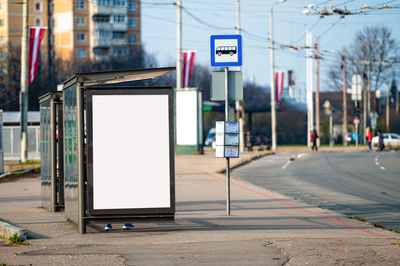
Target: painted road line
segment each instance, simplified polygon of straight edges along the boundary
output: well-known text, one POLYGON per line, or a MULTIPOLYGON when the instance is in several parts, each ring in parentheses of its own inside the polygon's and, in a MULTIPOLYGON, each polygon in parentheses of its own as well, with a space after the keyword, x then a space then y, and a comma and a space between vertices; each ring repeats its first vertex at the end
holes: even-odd
POLYGON ((380 168, 381 170, 385 170, 385 168, 381 166, 380 168))
POLYGON ((289 160, 282 168, 282 170, 286 168, 291 162, 289 160))

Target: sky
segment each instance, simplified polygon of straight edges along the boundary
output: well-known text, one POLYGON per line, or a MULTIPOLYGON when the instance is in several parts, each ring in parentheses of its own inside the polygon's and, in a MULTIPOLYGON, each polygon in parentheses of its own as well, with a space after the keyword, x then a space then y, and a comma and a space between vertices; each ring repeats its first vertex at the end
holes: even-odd
MULTIPOLYGON (((400 7, 400 0, 384 1, 369 0, 361 1, 350 0, 316 1, 290 0, 279 4, 277 0, 240 0, 240 25, 243 43, 243 77, 245 81, 253 81, 261 85, 269 85, 270 81, 269 32, 269 11, 273 3, 273 19, 275 47, 275 70, 294 70, 296 81, 295 90, 302 96, 305 92, 306 70, 306 55, 304 49, 295 51, 287 48, 281 48, 282 45, 288 45, 305 46, 305 29, 312 31, 314 43, 318 35, 320 50, 324 50, 320 64, 320 87, 322 91, 331 89, 327 86, 327 72, 337 56, 344 47, 348 47, 353 43, 356 33, 366 27, 386 25, 391 31, 393 36, 400 44, 400 8, 394 8, 381 10, 370 9, 364 14, 349 15, 342 19, 335 15, 321 18, 317 15, 302 15, 303 7, 313 4, 320 10, 331 5, 342 9, 346 8, 351 11, 358 12, 365 5, 372 7, 381 7, 385 4, 391 7, 400 7)), ((210 35, 236 34, 236 0, 182 0, 183 11, 182 12, 182 50, 197 50, 195 62, 210 67, 210 35)), ((177 8, 174 1, 164 0, 142 0, 141 20, 142 32, 142 43, 147 52, 153 54, 159 63, 160 67, 176 65, 177 30, 177 8)), ((313 67, 315 71, 315 62, 313 67)))

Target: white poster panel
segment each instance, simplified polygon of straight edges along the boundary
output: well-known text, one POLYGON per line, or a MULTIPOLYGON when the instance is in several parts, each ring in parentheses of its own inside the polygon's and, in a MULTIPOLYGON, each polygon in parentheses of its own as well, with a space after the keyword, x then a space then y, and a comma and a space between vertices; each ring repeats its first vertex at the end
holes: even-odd
POLYGON ((93 210, 108 209, 162 208, 170 208, 170 169, 169 128, 169 107, 167 95, 93 95, 93 210))
POLYGON ((177 91, 176 94, 176 143, 179 145, 198 145, 198 120, 197 111, 198 107, 197 96, 197 91, 177 91))

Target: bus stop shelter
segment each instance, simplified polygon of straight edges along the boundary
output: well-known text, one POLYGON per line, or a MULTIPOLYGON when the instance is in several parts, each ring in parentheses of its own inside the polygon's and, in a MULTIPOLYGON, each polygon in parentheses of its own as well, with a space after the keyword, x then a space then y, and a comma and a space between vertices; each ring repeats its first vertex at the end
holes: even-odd
POLYGON ((64 172, 63 165, 63 117, 62 92, 52 91, 39 97, 40 109, 40 143, 41 165, 41 185, 42 207, 46 208, 52 212, 56 212, 64 207, 64 180, 63 176, 64 172))
POLYGON ((65 214, 67 218, 78 224, 80 233, 85 233, 87 224, 91 222, 103 222, 101 223, 173 220, 175 213, 174 148, 174 123, 173 108, 174 104, 172 87, 145 87, 121 86, 121 82, 142 80, 156 78, 175 70, 175 68, 157 68, 152 69, 88 73, 79 73, 63 82, 64 158, 64 176, 65 214))

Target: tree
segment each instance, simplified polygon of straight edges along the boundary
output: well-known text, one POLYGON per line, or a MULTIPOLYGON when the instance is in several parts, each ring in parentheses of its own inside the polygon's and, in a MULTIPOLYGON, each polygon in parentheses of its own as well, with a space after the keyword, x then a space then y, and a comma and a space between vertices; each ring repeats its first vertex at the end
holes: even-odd
MULTIPOLYGON (((371 88, 379 89, 383 83, 387 81, 392 72, 394 65, 400 62, 399 46, 397 42, 392 36, 391 30, 384 26, 376 26, 374 27, 367 27, 357 33, 354 42, 349 48, 345 49, 346 55, 347 87, 350 83, 352 74, 359 74, 370 78, 371 88)), ((341 54, 338 54, 336 61, 332 65, 328 73, 329 80, 328 82, 331 87, 340 90, 343 88, 342 79, 342 65, 341 54)))

